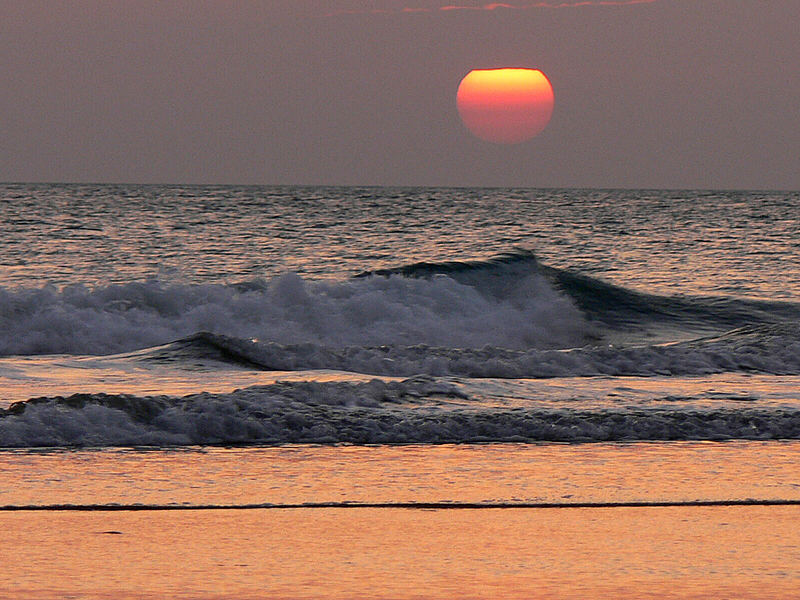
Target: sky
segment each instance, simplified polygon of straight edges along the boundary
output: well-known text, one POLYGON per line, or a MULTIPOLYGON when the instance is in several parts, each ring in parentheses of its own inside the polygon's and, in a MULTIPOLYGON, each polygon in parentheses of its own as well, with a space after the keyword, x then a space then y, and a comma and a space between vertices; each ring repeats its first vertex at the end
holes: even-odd
POLYGON ((800 189, 800 45, 798 0, 659 0, 489 4, 467 0, 327 0, 215 1, 191 0, 0 0, 0 177, 1 181, 578 187, 657 188, 800 189), (459 121, 455 100, 458 83, 472 68, 525 67, 541 69, 554 85, 555 106, 549 126, 534 139, 519 145, 494 145, 473 137, 459 121))

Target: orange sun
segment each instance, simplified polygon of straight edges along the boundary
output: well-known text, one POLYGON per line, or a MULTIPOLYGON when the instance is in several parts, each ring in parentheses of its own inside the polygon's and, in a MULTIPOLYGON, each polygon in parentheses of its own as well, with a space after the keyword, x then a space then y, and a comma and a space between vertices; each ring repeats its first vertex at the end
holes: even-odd
POLYGON ((553 89, 547 77, 539 70, 523 68, 473 69, 462 79, 457 92, 457 108, 464 125, 477 137, 486 141, 502 144, 516 144, 530 139, 540 133, 547 125, 552 115, 554 100, 553 89))

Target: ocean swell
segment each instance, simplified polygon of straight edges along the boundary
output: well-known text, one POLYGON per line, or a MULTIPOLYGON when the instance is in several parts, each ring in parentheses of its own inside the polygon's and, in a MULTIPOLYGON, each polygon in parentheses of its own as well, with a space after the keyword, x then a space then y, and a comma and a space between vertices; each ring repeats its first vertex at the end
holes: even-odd
POLYGON ((661 296, 622 287, 570 270, 554 268, 539 262, 532 251, 521 249, 483 261, 459 261, 435 263, 425 262, 362 273, 355 277, 398 276, 428 279, 440 276, 447 276, 463 284, 479 289, 486 295, 501 297, 514 294, 516 282, 534 273, 548 281, 551 286, 569 299, 592 325, 607 331, 646 333, 650 338, 656 336, 664 329, 691 334, 719 332, 747 325, 800 320, 800 308, 798 304, 723 297, 703 297, 661 296))

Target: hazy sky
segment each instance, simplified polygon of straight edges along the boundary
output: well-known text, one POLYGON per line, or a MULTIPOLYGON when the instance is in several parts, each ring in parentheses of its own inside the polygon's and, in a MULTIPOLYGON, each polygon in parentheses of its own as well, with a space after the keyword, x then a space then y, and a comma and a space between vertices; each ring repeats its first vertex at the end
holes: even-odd
POLYGON ((274 0, 268 1, 0 0, 0 180, 217 183, 669 187, 800 189, 800 0, 659 0, 632 2, 580 2, 580 6, 536 7, 523 1, 489 10, 472 0, 274 0), (459 81, 471 68, 529 66, 545 71, 554 86, 556 100, 552 122, 536 139, 517 146, 495 146, 472 137, 459 121, 454 99, 459 81))

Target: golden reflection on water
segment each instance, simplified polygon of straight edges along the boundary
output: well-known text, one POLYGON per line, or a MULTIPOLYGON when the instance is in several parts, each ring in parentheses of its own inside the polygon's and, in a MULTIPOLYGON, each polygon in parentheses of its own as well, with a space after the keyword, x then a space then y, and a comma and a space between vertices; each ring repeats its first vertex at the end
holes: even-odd
POLYGON ((111 504, 291 504, 314 502, 605 502, 761 499, 800 499, 800 441, 774 442, 739 441, 602 444, 503 444, 419 446, 294 446, 263 448, 200 448, 177 450, 132 450, 128 449, 0 452, 0 505, 111 504))
POLYGON ((394 509, 313 509, 108 513, 8 513, 0 515, 0 547, 5 548, 0 586, 10 597, 136 599, 167 598, 294 598, 337 599, 366 598, 505 598, 578 599, 607 597, 642 598, 726 598, 759 599, 795 597, 800 570, 800 528, 795 527, 800 513, 797 507, 671 507, 667 508, 422 510, 394 509))
POLYGON ((361 382, 373 379, 373 375, 323 370, 293 371, 267 371, 244 369, 227 364, 208 361, 200 366, 177 369, 128 360, 129 354, 108 357, 72 356, 67 355, 0 357, 0 407, 5 407, 13 402, 27 400, 35 397, 93 393, 182 396, 200 392, 217 393, 230 393, 236 389, 259 385, 269 385, 279 381, 313 380, 318 382, 339 381, 361 382))
MULTIPOLYGON (((3 551, 0 587, 2 598, 184 599, 517 598, 792 598, 800 575, 800 506, 684 506, 652 508, 462 509, 336 508, 152 511, 0 511, 0 547, 3 551)), ((8 451, 0 453, 0 505, 85 504, 223 504, 329 502, 486 502, 543 501, 558 502, 800 499, 797 464, 800 442, 770 442, 399 446, 350 446, 161 450, 8 451)))

